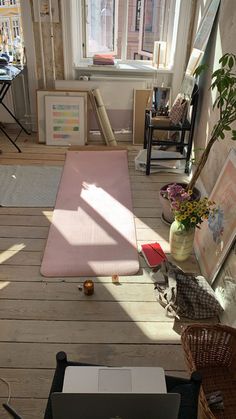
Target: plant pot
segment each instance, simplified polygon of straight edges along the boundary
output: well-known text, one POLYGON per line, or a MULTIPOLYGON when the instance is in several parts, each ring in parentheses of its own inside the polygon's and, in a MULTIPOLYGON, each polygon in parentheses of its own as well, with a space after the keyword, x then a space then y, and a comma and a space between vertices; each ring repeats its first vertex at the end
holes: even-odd
MULTIPOLYGON (((176 182, 172 182, 163 186, 160 190, 159 197, 162 209, 162 221, 170 225, 174 220, 174 215, 171 208, 170 201, 164 196, 169 185, 174 183, 176 182)), ((200 199, 201 195, 200 191, 195 187, 193 189, 193 193, 191 197, 191 201, 200 199)), ((180 183, 178 182, 177 184, 183 187, 187 187, 188 183, 180 183)))
POLYGON ((173 258, 177 261, 184 261, 188 259, 192 252, 195 232, 195 228, 191 228, 187 230, 185 228, 181 223, 175 220, 174 221, 171 225, 170 230, 169 240, 170 246, 170 252, 173 258))

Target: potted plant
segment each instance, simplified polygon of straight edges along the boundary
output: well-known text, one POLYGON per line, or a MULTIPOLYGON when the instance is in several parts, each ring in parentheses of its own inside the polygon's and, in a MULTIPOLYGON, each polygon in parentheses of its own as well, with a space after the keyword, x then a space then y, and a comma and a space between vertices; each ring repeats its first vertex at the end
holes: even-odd
MULTIPOLYGON (((217 122, 213 127, 208 143, 197 164, 192 178, 188 184, 184 185, 186 190, 196 191, 195 185, 206 163, 211 150, 216 141, 220 140, 224 140, 226 132, 230 132, 232 140, 236 140, 236 131, 231 128, 236 119, 236 55, 231 53, 226 53, 220 58, 219 63, 222 66, 214 72, 211 77, 212 83, 211 81, 210 89, 217 89, 217 96, 212 109, 219 109, 219 118, 217 122)), ((160 194, 161 198, 168 200, 168 193, 167 191, 168 185, 161 188, 160 194)), ((206 69, 207 65, 199 65, 195 71, 194 75, 197 77, 206 69)), ((168 222, 170 222, 165 215, 163 211, 163 218, 168 222)))
MULTIPOLYGON (((187 192, 188 184, 184 183, 171 183, 163 186, 160 190, 160 196, 159 196, 162 208, 162 220, 168 224, 171 224, 174 220, 174 215, 173 211, 172 202, 178 199, 181 201, 185 197, 186 197, 187 192)), ((201 195, 200 191, 196 188, 194 187, 190 192, 191 195, 189 199, 192 200, 197 200, 199 199, 201 195)))
POLYGON ((216 211, 215 202, 209 201, 207 197, 201 198, 197 200, 192 200, 192 191, 185 189, 179 185, 175 184, 171 184, 168 189, 169 198, 174 216, 175 219, 172 223, 170 229, 170 236, 169 240, 170 244, 170 252, 173 258, 178 261, 183 261, 187 259, 192 252, 193 243, 195 232, 195 228, 200 228, 200 224, 206 219, 213 217, 216 211))

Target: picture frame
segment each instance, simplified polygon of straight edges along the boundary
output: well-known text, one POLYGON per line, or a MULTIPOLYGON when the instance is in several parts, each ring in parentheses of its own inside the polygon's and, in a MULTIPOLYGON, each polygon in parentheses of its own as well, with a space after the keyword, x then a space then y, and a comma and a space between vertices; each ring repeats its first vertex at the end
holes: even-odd
POLYGON ((45 110, 45 96, 55 97, 59 97, 58 96, 62 98, 66 96, 69 97, 76 97, 80 98, 80 97, 84 98, 84 111, 85 115, 84 120, 84 140, 85 144, 87 143, 88 135, 89 128, 88 127, 87 117, 88 97, 88 91, 72 90, 59 89, 57 90, 40 89, 36 91, 37 97, 37 122, 38 142, 44 144, 42 143, 46 143, 46 139, 45 110))
POLYGON ((215 185, 210 195, 209 200, 215 202, 217 208, 215 216, 209 218, 208 222, 205 221, 201 226, 201 228, 196 230, 194 246, 195 253, 198 260, 201 271, 210 284, 213 283, 231 247, 236 235, 236 219, 235 215, 236 197, 236 186, 235 182, 236 176, 236 150, 231 149, 215 185))
POLYGON ((59 97, 61 96, 56 97, 46 96, 45 99, 46 125, 46 143, 49 145, 84 145, 84 124, 85 115, 84 108, 84 101, 82 97, 59 97))
POLYGON ((153 91, 153 98, 156 110, 158 112, 163 108, 170 105, 171 97, 171 88, 169 87, 164 87, 154 86, 153 91))

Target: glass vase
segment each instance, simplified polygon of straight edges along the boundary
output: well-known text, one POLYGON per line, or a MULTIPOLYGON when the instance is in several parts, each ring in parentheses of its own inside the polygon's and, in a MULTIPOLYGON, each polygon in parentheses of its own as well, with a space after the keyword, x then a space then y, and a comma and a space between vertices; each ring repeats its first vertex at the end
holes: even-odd
POLYGON ((195 228, 186 229, 183 224, 175 220, 171 225, 170 230, 169 240, 170 246, 170 252, 173 258, 177 261, 184 261, 188 259, 192 252, 193 246, 194 236, 195 232, 195 228))

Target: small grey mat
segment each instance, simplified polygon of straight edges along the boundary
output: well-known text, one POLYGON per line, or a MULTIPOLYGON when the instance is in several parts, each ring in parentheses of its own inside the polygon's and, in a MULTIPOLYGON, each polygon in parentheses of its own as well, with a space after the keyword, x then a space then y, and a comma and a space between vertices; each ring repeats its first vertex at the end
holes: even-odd
POLYGON ((8 207, 54 207, 58 188, 63 168, 64 167, 50 166, 18 166, 0 165, 0 205, 8 207))

